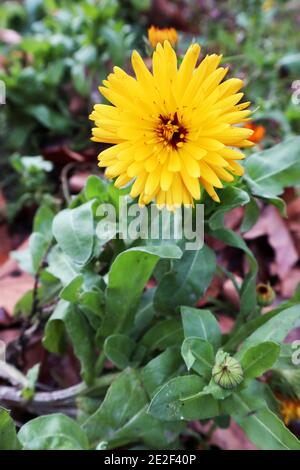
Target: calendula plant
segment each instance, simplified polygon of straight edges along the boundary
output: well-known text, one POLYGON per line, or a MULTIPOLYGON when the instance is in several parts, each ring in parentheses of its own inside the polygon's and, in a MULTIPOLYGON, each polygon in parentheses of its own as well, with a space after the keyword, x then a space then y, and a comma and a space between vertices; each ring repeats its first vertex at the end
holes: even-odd
POLYGON ((300 443, 284 424, 276 396, 276 377, 283 374, 293 393, 300 397, 292 345, 283 341, 300 319, 300 293, 262 314, 261 301, 256 288, 257 261, 240 234, 227 228, 224 223, 225 212, 245 205, 245 214, 240 232, 247 232, 258 218, 260 201, 275 205, 284 213, 284 202, 280 197, 285 187, 296 184, 300 173, 299 137, 294 137, 265 151, 253 153, 244 161, 240 148, 251 146, 251 129, 239 127, 249 117, 248 102, 240 103, 242 80, 232 78, 223 82, 227 69, 219 66, 220 56, 210 54, 195 68, 199 52, 198 44, 191 44, 179 67, 173 47, 167 42, 157 46, 153 56, 153 74, 148 70, 136 51, 131 57, 136 79, 116 67, 99 91, 114 105, 97 104, 91 116, 97 126, 93 130, 93 140, 113 145, 100 153, 100 166, 107 167, 106 176, 115 182, 93 175, 88 178, 84 188, 65 209, 56 214, 46 205, 41 206, 36 215, 28 250, 16 255, 21 266, 36 278, 35 288, 21 299, 16 307, 16 315, 22 315, 39 330, 44 331, 43 346, 52 353, 63 354, 70 343, 80 363, 82 382, 76 386, 53 393, 38 391, 37 369, 24 376, 6 369, 22 387, 20 403, 38 417, 25 423, 16 436, 13 421, 4 409, 0 415, 1 447, 31 449, 97 449, 139 446, 150 449, 177 449, 182 447, 180 436, 195 428, 202 449, 208 446, 203 424, 211 422, 210 434, 217 427, 227 428, 232 418, 259 449, 300 450, 300 443), (199 203, 204 203, 205 243, 195 249, 186 249, 186 239, 140 238, 123 237, 121 194, 131 207, 136 197, 148 215, 151 209, 150 201, 169 209, 171 219, 182 205, 194 205, 193 218, 199 203), (239 308, 232 307, 233 327, 229 333, 222 333, 219 315, 223 309, 208 299, 204 308, 197 308, 198 301, 203 298, 214 276, 226 276, 233 280, 239 299, 239 308), (245 255, 248 267, 241 284, 236 282, 232 273, 220 266, 214 248, 214 239, 245 255), (106 212, 98 209, 104 205, 115 209, 117 216, 115 223, 106 219, 106 212), (105 219, 106 229, 100 232, 99 226, 105 219), (78 414, 74 420, 74 406, 78 414))

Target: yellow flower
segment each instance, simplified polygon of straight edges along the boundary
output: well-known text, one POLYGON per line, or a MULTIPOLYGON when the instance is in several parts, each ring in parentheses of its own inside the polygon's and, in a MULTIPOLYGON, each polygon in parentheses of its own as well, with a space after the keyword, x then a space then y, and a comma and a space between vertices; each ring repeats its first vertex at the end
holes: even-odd
POLYGON ((280 411, 286 425, 288 425, 290 421, 296 420, 300 420, 300 400, 296 399, 295 400, 291 399, 280 399, 281 401, 281 406, 280 411))
POLYGON ((272 9, 274 5, 274 1, 272 0, 265 0, 262 5, 262 10, 266 12, 267 12, 272 9))
POLYGON ((175 28, 165 28, 161 29, 156 27, 152 25, 148 30, 148 39, 152 47, 155 48, 159 42, 160 43, 163 44, 165 40, 168 40, 172 46, 176 45, 178 41, 178 36, 177 32, 175 28))
POLYGON ((133 198, 139 196, 139 203, 144 206, 154 199, 159 206, 166 206, 171 209, 178 206, 193 204, 193 199, 200 200, 200 184, 216 202, 220 200, 214 188, 223 188, 222 181, 229 182, 233 181, 235 175, 243 175, 243 169, 236 161, 245 157, 237 148, 254 145, 248 139, 254 131, 234 125, 245 121, 251 112, 246 109, 250 102, 238 104, 243 96, 239 91, 243 84, 242 80, 233 78, 221 83, 228 69, 218 66, 222 57, 214 54, 206 57, 195 70, 200 50, 199 44, 192 44, 188 49, 179 68, 175 52, 169 42, 165 41, 164 46, 158 44, 154 53, 152 62, 153 74, 151 74, 138 53, 134 51, 132 55, 132 64, 136 78, 130 76, 118 67, 114 67, 114 71, 99 89, 103 96, 115 106, 96 104, 90 117, 95 123, 92 141, 116 144, 99 154, 99 166, 106 167, 106 177, 116 178, 115 186, 119 188, 134 181, 130 193, 133 198))

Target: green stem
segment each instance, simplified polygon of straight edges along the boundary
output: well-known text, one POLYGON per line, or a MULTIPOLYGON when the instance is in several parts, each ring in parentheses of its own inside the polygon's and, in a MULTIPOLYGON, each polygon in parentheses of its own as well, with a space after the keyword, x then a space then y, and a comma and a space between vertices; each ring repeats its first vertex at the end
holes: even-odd
POLYGON ((105 355, 104 351, 102 351, 99 356, 96 362, 95 369, 96 376, 102 375, 101 374, 102 372, 104 367, 105 359, 105 355))

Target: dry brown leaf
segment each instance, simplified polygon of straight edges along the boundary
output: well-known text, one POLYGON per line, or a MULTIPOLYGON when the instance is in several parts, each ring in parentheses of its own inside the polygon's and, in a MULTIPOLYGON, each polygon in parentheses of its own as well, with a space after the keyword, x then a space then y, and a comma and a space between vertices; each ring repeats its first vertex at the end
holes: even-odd
MULTIPOLYGON (((9 315, 13 314, 14 307, 18 300, 29 290, 33 288, 34 281, 32 277, 28 274, 21 271, 16 261, 10 258, 0 267, 0 307, 4 308, 9 315)), ((20 246, 19 250, 25 249, 28 244, 28 239, 20 246)))
POLYGON ((290 298, 294 293, 297 286, 300 282, 300 270, 299 268, 295 268, 290 271, 282 281, 281 284, 281 295, 285 298, 290 298))
POLYGON ((69 178, 69 186, 72 193, 72 194, 76 193, 76 194, 80 192, 83 189, 88 177, 89 177, 91 173, 87 171, 80 171, 82 172, 77 172, 69 178))
POLYGON ((245 239, 252 240, 264 235, 268 237, 269 242, 275 253, 275 260, 272 267, 272 274, 278 275, 280 279, 284 279, 288 273, 298 260, 298 254, 295 247, 293 239, 289 231, 287 223, 280 215, 277 209, 273 206, 268 206, 262 213, 258 221, 255 225, 244 237, 245 239))
POLYGON ((218 315, 218 320, 219 324, 222 334, 227 334, 231 331, 233 327, 235 322, 234 319, 226 315, 221 315, 218 315))
POLYGON ((225 450, 257 450, 257 448, 250 442, 245 434, 241 428, 232 420, 228 429, 223 429, 219 428, 214 432, 210 441, 210 445, 215 445, 225 450))
MULTIPOLYGON (((226 280, 223 285, 223 293, 225 298, 237 309, 239 309, 240 303, 240 298, 238 293, 231 279, 226 279, 226 280)), ((238 285, 242 285, 242 281, 241 277, 234 275, 235 279, 238 285)))
POLYGON ((20 43, 22 39, 22 36, 14 30, 10 29, 2 29, 1 27, 0 32, 0 40, 5 43, 11 45, 20 43))
POLYGON ((244 212, 244 210, 242 207, 238 207, 234 209, 225 214, 224 220, 225 224, 226 227, 232 229, 232 230, 237 229, 240 225, 242 221, 244 212))

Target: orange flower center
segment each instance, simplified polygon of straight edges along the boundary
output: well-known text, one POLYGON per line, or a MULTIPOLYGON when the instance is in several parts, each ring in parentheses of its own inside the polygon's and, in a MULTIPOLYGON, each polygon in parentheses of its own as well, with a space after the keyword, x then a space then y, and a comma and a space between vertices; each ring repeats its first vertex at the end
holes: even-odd
POLYGON ((177 112, 172 116, 167 116, 159 115, 160 121, 157 128, 157 133, 159 142, 163 142, 163 145, 173 149, 177 148, 182 147, 184 142, 185 142, 187 133, 187 129, 179 122, 177 112))

